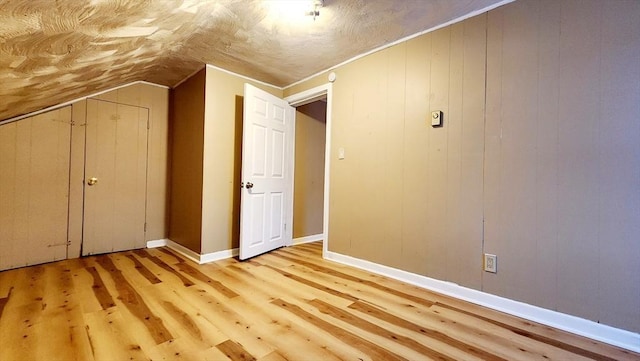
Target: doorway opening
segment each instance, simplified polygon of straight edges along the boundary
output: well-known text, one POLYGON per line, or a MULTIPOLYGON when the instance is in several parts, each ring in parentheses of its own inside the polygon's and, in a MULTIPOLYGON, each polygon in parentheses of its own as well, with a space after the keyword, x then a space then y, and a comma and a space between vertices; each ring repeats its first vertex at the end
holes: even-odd
MULTIPOLYGON (((322 195, 322 231, 321 235, 323 242, 323 257, 327 255, 329 244, 329 205, 330 185, 329 181, 330 177, 331 146, 332 102, 332 83, 325 84, 284 98, 291 106, 295 107, 298 114, 305 109, 297 109, 307 105, 312 104, 317 101, 322 102, 315 107, 321 107, 324 103, 324 116, 325 120, 324 125, 324 165, 323 178, 322 186, 323 190, 322 195)), ((296 138, 296 143, 294 147, 296 167, 298 162, 298 152, 300 147, 304 147, 304 144, 300 144, 296 138)), ((296 202, 296 196, 294 195, 294 205, 296 202)), ((296 221, 294 218, 294 229, 296 221)), ((294 186, 294 194, 296 190, 294 186)))
POLYGON ((326 97, 300 106, 296 107, 295 127, 294 184, 293 207, 293 244, 297 244, 323 240, 324 177, 326 122, 326 112, 327 108, 326 97))

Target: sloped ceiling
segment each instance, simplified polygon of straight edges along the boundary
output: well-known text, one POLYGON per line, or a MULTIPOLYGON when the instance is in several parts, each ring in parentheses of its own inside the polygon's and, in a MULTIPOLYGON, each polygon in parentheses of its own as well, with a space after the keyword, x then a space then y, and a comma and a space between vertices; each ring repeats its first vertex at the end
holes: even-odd
POLYGON ((0 121, 137 80, 172 86, 207 64, 213 65, 279 86, 285 86, 367 51, 499 2, 499 0, 326 0, 317 19, 289 10, 300 7, 301 0, 278 1, 274 0, 0 0, 0 121))

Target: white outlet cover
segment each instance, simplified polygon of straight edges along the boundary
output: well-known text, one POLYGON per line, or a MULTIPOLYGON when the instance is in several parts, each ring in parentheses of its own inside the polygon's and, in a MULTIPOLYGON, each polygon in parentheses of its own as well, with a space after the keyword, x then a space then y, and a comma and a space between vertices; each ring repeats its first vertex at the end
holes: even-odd
POLYGON ((497 273, 497 256, 493 254, 489 254, 485 253, 484 256, 484 271, 493 273, 497 273))

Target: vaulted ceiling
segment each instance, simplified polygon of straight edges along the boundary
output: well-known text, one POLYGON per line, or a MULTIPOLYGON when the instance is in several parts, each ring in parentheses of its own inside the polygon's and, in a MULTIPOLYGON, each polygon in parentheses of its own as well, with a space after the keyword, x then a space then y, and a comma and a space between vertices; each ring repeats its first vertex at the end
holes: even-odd
POLYGON ((494 4, 501 0, 325 0, 319 17, 305 16, 300 8, 300 0, 0 0, 0 120, 20 115, 134 81, 142 80, 172 87, 207 63, 279 86, 285 86, 365 52, 494 4))

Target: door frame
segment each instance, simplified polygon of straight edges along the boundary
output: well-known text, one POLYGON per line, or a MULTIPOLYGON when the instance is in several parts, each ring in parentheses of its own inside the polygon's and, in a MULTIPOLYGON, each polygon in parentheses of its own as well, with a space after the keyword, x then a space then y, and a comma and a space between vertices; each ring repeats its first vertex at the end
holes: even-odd
MULTIPOLYGON (((321 99, 326 96, 327 102, 326 109, 325 148, 325 158, 323 204, 323 258, 325 258, 328 251, 329 237, 329 204, 330 184, 331 142, 332 108, 333 86, 331 82, 291 95, 284 98, 291 106, 296 107, 304 105, 321 99)), ((294 140, 293 152, 295 161, 295 149, 296 145, 294 140)))

